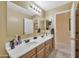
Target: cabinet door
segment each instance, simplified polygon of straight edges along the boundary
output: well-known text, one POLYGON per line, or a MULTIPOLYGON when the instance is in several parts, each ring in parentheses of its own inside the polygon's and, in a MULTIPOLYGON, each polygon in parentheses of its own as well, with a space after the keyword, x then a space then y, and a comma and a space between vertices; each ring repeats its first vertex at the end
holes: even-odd
POLYGON ((48 57, 49 53, 49 44, 45 46, 45 57, 48 57))
POLYGON ((54 40, 50 39, 49 47, 49 51, 52 52, 53 51, 53 47, 52 46, 53 41, 54 40))
POLYGON ((52 47, 54 50, 55 46, 55 42, 53 37, 52 39, 52 47))
POLYGON ((42 48, 38 53, 37 51, 37 58, 44 58, 44 49, 46 48, 42 48))
POLYGON ((48 39, 50 40, 46 41, 45 45, 46 43, 46 46, 49 45, 49 52, 53 51, 52 50, 52 39, 48 39))
POLYGON ((44 43, 40 45, 37 47, 37 53, 39 51, 43 48, 45 48, 45 44, 44 43))

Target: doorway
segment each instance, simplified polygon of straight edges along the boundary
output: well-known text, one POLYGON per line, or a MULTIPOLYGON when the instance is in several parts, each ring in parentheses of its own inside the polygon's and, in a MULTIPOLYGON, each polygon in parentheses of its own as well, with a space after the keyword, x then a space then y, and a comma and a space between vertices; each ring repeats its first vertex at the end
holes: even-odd
POLYGON ((56 45, 56 50, 62 51, 63 52, 67 54, 68 55, 70 55, 70 43, 71 45, 70 40, 70 34, 69 25, 70 15, 70 11, 68 10, 60 13, 58 13, 56 15, 56 28, 54 29, 56 29, 55 33, 56 39, 55 37, 56 41, 55 39, 56 43, 55 41, 56 45))

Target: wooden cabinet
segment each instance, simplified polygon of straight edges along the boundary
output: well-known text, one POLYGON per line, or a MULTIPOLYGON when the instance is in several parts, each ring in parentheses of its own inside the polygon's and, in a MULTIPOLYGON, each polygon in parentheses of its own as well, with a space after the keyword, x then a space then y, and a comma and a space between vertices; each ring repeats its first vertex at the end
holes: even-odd
POLYGON ((45 48, 43 48, 38 52, 37 53, 37 58, 44 58, 44 52, 45 48))
POLYGON ((32 58, 36 57, 36 48, 32 50, 22 56, 22 58, 32 58))
POLYGON ((45 57, 49 57, 47 56, 52 52, 54 48, 54 44, 53 43, 54 39, 51 39, 45 42, 45 57))
POLYGON ((52 42, 53 44, 52 39, 51 39, 47 41, 46 40, 46 44, 45 42, 46 46, 49 45, 49 50, 51 53, 52 49, 52 42))
POLYGON ((50 52, 52 52, 54 49, 54 39, 52 37, 49 42, 50 47, 48 48, 50 48, 50 52))
POLYGON ((43 47, 44 49, 45 45, 44 43, 40 45, 37 47, 37 52, 39 52, 43 47))
POLYGON ((24 55, 21 57, 26 58, 43 58, 48 57, 49 54, 53 51, 54 47, 53 40, 55 39, 51 39, 38 46, 24 55))
POLYGON ((44 56, 45 44, 44 43, 40 45, 37 47, 37 58, 44 58, 44 56))
POLYGON ((52 49, 56 48, 55 47, 55 42, 53 37, 52 39, 52 49))
POLYGON ((52 46, 53 40, 51 39, 50 38, 49 49, 50 54, 53 50, 53 44, 52 46))
POLYGON ((52 43, 51 39, 45 42, 45 57, 48 57, 49 54, 51 49, 51 41, 52 43))

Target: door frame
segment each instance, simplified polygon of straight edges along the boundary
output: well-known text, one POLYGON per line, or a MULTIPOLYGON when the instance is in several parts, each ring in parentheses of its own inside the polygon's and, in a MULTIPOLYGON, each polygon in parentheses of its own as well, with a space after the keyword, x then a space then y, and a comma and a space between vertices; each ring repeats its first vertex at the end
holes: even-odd
MULTIPOLYGON (((71 45, 70 48, 71 46, 71 51, 70 55, 72 55, 69 57, 75 58, 76 57, 75 52, 76 54, 76 49, 75 51, 76 47, 76 43, 75 45, 76 41, 75 43, 76 39, 76 36, 75 38, 76 33, 76 27, 75 29, 76 25, 75 26, 76 22, 76 18, 75 15, 73 20, 72 18, 74 17, 72 16, 69 17, 71 18, 71 25, 72 29, 71 27, 72 31, 70 32, 71 34, 70 33, 71 40, 70 38, 71 42, 70 41, 71 45), (74 24, 74 28, 73 26, 74 24), (75 34, 73 34, 74 32, 75 34), (75 21, 75 22, 74 23, 74 21, 75 21), (74 30, 73 31, 73 29, 74 29, 74 30)), ((70 16, 72 13, 73 15, 77 14, 75 12, 77 9, 78 2, 73 2, 72 6, 73 7, 69 10, 62 11, 55 13, 54 18, 55 19, 54 22, 55 26, 54 24, 55 32, 56 33, 56 15, 59 14, 63 13, 70 12, 70 16), (73 9, 74 12, 72 12, 73 9)), ((56 42, 56 37, 55 38, 55 44, 56 42)), ((56 48, 56 43, 55 45, 55 50, 56 48)), ((56 36, 56 34, 54 35, 56 36)))
MULTIPOLYGON (((54 28, 55 28, 55 48, 57 50, 57 45, 56 45, 56 15, 60 14, 70 12, 70 18, 71 18, 71 9, 70 10, 65 10, 65 11, 57 12, 57 13, 55 13, 55 23, 54 23, 55 27, 54 28)), ((72 43, 71 39, 70 39, 70 53, 69 53, 72 58, 74 54, 72 55, 72 53, 74 53, 74 52, 72 52, 76 48, 74 47, 75 45, 74 43, 72 43), (72 45, 74 45, 72 46, 72 45), (73 48, 73 49, 72 49, 73 48)), ((71 35, 70 35, 70 38, 71 38, 71 35)), ((70 32, 70 34, 72 33, 70 32)), ((60 45, 62 45, 60 44, 60 45)), ((70 21, 71 22, 71 21, 70 21)), ((70 26, 71 27, 71 26, 70 26)), ((74 41, 75 42, 75 41, 74 41)))

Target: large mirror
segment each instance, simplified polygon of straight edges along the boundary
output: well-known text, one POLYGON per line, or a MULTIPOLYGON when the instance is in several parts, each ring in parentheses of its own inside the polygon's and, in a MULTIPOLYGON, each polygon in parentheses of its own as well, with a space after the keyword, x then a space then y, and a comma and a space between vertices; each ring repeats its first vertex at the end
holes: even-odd
MULTIPOLYGON (((34 11, 30 9, 25 7, 26 6, 30 5, 29 4, 29 2, 23 2, 25 1, 20 2, 19 0, 19 2, 17 1, 15 2, 7 2, 7 35, 10 37, 15 36, 17 34, 22 36, 25 35, 27 36, 31 34, 31 35, 35 34, 44 33, 46 28, 45 27, 45 22, 46 24, 45 19, 42 15, 40 15, 35 12, 32 12, 34 11), (26 5, 24 4, 27 3, 26 5)), ((40 11, 40 14, 44 13, 40 11)))

